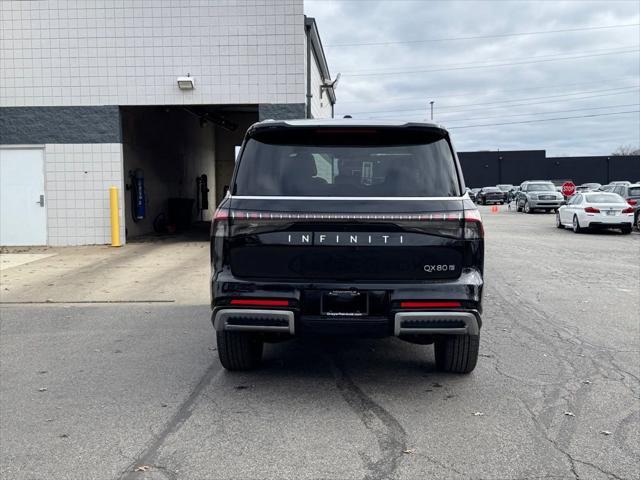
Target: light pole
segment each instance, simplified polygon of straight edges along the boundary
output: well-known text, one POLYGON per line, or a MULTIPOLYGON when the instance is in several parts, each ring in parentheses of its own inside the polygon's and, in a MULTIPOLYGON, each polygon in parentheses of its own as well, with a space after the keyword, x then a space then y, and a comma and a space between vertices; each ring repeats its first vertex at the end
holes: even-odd
POLYGON ((430 101, 430 118, 432 122, 433 120, 433 113, 434 105, 434 101, 430 101))

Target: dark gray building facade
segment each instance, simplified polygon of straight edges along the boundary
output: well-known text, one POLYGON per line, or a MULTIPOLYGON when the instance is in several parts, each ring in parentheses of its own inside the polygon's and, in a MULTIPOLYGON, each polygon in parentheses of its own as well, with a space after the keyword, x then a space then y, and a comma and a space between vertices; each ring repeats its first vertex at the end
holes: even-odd
POLYGON ((571 180, 577 184, 589 182, 596 182, 604 184, 619 180, 640 181, 640 156, 592 156, 570 157, 546 157, 546 150, 523 150, 521 151, 496 151, 458 152, 458 156, 463 169, 466 185, 471 188, 495 185, 500 183, 519 184, 526 180, 538 179, 553 180, 571 180))

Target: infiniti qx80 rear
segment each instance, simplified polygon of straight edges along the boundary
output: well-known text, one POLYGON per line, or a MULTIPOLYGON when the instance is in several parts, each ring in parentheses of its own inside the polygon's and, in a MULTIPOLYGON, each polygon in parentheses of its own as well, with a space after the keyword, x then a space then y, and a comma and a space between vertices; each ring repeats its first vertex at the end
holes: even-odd
POLYGON ((301 336, 342 336, 379 337, 394 336, 412 343, 434 345, 436 365, 442 371, 469 373, 477 362, 481 325, 484 251, 482 222, 477 209, 467 196, 460 166, 446 129, 432 124, 416 123, 300 120, 296 121, 267 121, 255 124, 247 132, 228 193, 218 207, 211 229, 212 275, 211 279, 212 319, 216 331, 220 359, 225 369, 240 370, 256 367, 261 362, 263 343, 301 336))

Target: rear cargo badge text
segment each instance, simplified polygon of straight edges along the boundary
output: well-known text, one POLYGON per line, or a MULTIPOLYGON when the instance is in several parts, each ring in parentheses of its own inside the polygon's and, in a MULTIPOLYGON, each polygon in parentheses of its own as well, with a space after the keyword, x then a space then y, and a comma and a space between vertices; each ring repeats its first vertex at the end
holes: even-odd
POLYGON ((334 233, 312 232, 306 233, 287 234, 287 243, 294 245, 402 245, 404 242, 404 235, 400 234, 362 233, 350 233, 346 232, 334 233))

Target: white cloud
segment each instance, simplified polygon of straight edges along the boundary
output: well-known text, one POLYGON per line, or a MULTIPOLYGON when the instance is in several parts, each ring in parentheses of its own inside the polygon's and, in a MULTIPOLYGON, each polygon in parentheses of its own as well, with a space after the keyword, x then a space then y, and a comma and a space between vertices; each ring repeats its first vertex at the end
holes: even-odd
MULTIPOLYGON (((498 67, 387 75, 356 76, 352 74, 435 69, 430 66, 520 62, 542 56, 580 56, 582 52, 607 53, 615 50, 640 48, 640 27, 632 27, 466 40, 390 44, 381 46, 331 46, 346 43, 396 42, 411 40, 451 38, 640 23, 640 1, 579 2, 575 1, 508 1, 330 0, 305 0, 305 14, 316 18, 332 73, 344 72, 337 93, 336 115, 352 114, 356 117, 402 118, 415 121, 427 119, 428 101, 435 100, 435 120, 449 126, 509 122, 606 113, 640 109, 640 89, 609 90, 640 85, 640 56, 638 52, 498 67), (547 96, 526 105, 493 104, 454 108, 458 105, 480 104, 547 96), (601 92, 562 96, 571 93, 597 90, 601 92)), ((620 115, 451 130, 458 150, 517 149, 546 149, 549 155, 606 155, 622 144, 640 144, 640 113, 620 115)))

